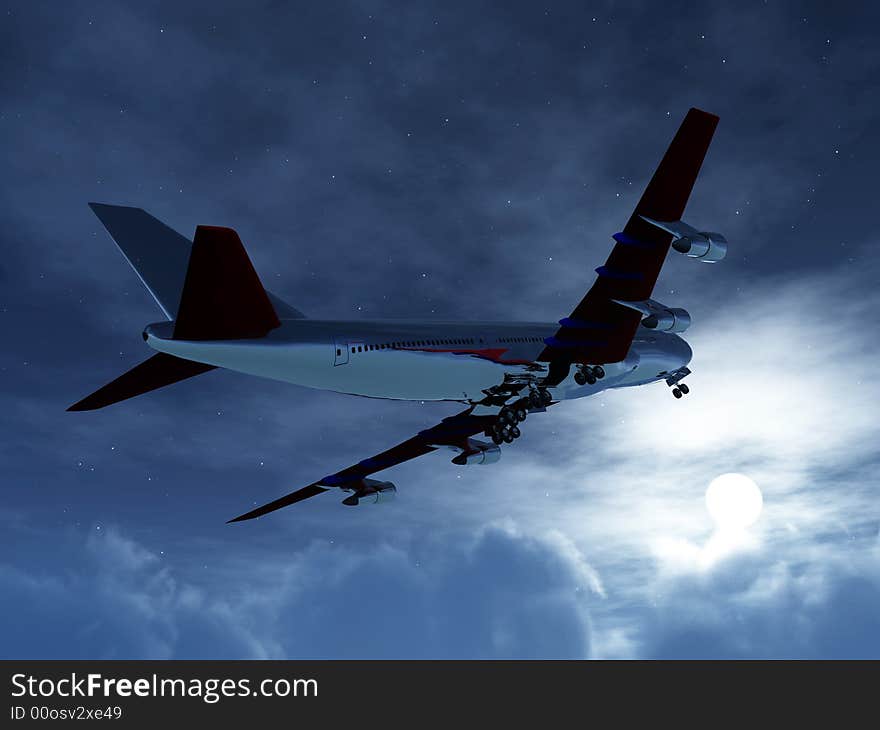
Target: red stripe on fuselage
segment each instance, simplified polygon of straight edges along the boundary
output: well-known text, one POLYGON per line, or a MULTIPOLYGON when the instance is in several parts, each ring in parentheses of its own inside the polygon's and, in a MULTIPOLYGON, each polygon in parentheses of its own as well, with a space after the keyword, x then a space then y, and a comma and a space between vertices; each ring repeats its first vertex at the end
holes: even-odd
POLYGON ((507 352, 509 348, 460 349, 411 348, 409 347, 395 348, 395 349, 409 351, 435 353, 446 353, 460 355, 471 355, 494 362, 501 364, 516 365, 529 365, 533 364, 533 360, 509 359, 502 359, 503 355, 507 352))

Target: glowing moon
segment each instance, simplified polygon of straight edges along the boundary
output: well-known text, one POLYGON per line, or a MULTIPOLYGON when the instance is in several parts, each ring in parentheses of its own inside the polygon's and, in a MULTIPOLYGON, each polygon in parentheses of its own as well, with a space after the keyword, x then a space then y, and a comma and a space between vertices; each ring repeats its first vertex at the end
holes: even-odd
POLYGON ((706 490, 705 498, 708 511, 720 529, 745 529, 758 520, 763 507, 763 499, 761 491, 755 482, 747 476, 739 473, 727 473, 714 478, 706 490))

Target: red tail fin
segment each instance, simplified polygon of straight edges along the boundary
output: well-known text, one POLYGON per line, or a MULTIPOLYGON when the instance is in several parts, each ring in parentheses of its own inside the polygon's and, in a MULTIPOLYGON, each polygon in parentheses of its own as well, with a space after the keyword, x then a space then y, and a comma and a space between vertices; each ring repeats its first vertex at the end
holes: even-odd
POLYGON ((237 233, 230 228, 197 226, 173 335, 174 339, 199 340, 238 339, 261 337, 280 325, 277 315, 254 269, 237 233))
MULTIPOLYGON (((202 340, 242 339, 261 337, 281 324, 236 232, 227 228, 199 226, 196 231, 173 332, 173 339, 202 340)), ((70 411, 94 410, 166 386, 208 371, 215 367, 160 352, 70 407, 70 411)))

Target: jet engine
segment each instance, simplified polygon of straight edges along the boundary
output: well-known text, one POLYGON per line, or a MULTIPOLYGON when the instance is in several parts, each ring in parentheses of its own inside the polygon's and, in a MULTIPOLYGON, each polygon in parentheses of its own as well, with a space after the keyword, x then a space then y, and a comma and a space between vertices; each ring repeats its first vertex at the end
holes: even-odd
POLYGON ((668 308, 658 312, 654 312, 650 314, 642 320, 641 324, 648 329, 655 329, 659 331, 674 333, 680 333, 686 331, 691 323, 691 318, 689 313, 684 308, 668 308))
POLYGON ((501 457, 501 450, 498 445, 469 438, 467 441, 467 450, 464 450, 458 455, 452 459, 452 463, 459 465, 468 465, 475 464, 479 465, 497 463, 501 457))
POLYGON ((385 503, 393 500, 396 495, 396 487, 393 483, 369 479, 363 479, 363 486, 341 502, 347 506, 355 506, 385 503))
POLYGON ((646 328, 664 332, 679 333, 686 331, 691 324, 691 317, 688 311, 682 308, 672 308, 652 299, 637 301, 615 300, 614 302, 628 308, 639 312, 644 316, 640 323, 646 328))
POLYGON ((673 235, 672 247, 677 251, 689 257, 708 263, 715 263, 724 259, 726 255, 728 246, 726 238, 720 233, 700 231, 683 221, 663 222, 640 216, 645 221, 673 235))
POLYGON ((696 236, 687 235, 676 239, 672 242, 672 246, 675 250, 692 258, 696 258, 707 263, 714 263, 724 259, 727 252, 727 241, 721 234, 713 232, 698 232, 696 236))

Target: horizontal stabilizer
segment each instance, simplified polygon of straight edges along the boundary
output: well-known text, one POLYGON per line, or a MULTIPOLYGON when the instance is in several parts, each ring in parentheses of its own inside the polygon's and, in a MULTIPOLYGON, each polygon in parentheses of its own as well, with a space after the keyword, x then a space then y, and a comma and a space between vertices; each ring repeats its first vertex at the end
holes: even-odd
POLYGON ((298 502, 327 491, 327 489, 316 484, 311 484, 287 495, 230 520, 228 520, 228 523, 250 520, 264 515, 268 513, 298 502))
POLYGON ((195 362, 163 353, 158 353, 70 407, 67 411, 82 411, 98 409, 189 378, 214 369, 215 366, 195 362))

